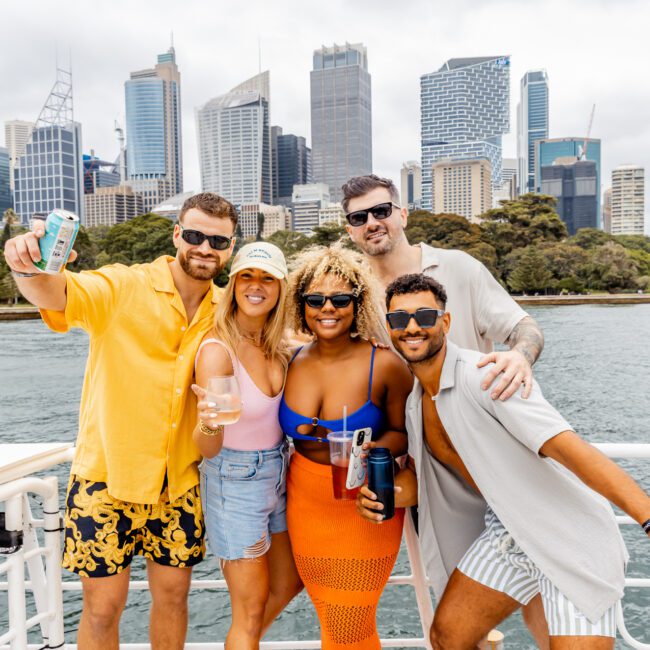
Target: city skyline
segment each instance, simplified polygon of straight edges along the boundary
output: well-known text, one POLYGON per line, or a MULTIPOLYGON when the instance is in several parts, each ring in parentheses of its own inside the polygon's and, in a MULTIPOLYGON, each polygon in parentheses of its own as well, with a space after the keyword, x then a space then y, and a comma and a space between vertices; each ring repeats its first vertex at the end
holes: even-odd
MULTIPOLYGON (((645 15, 650 19, 650 7, 634 0, 611 7, 601 3, 576 2, 561 21, 554 19, 556 2, 543 2, 546 12, 509 2, 480 3, 467 1, 439 10, 424 2, 414 2, 394 12, 382 1, 370 7, 346 8, 346 21, 336 16, 345 4, 335 2, 333 7, 299 11, 295 2, 286 10, 272 12, 259 3, 229 11, 228 20, 247 29, 218 30, 218 38, 214 38, 214 21, 223 19, 216 10, 199 24, 186 16, 192 12, 168 2, 158 3, 156 12, 135 11, 122 2, 91 12, 81 13, 73 3, 63 1, 55 8, 41 4, 33 38, 25 40, 10 32, 2 45, 13 54, 8 82, 13 91, 0 105, 0 120, 34 120, 53 72, 55 45, 58 40, 61 61, 67 61, 67 45, 71 42, 75 95, 75 120, 83 123, 84 152, 93 148, 101 158, 114 159, 118 149, 113 130, 113 119, 124 120, 122 84, 129 71, 150 66, 152 57, 168 48, 172 28, 178 64, 183 74, 183 142, 185 190, 200 188, 195 126, 191 109, 259 71, 258 35, 260 40, 262 65, 274 74, 271 123, 310 140, 309 79, 313 50, 332 43, 361 42, 368 48, 369 70, 373 77, 373 171, 398 179, 402 162, 419 158, 419 78, 450 58, 505 52, 511 56, 511 117, 520 98, 516 81, 529 69, 546 68, 551 82, 551 138, 586 135, 591 105, 597 104, 592 136, 603 140, 602 190, 606 189, 613 168, 630 162, 650 169, 650 129, 644 123, 644 108, 650 101, 650 87, 637 81, 643 76, 649 48, 641 33, 645 15), (590 38, 581 57, 576 57, 570 16, 580 19, 589 6, 590 38), (102 33, 114 35, 121 45, 108 57, 94 56, 93 37, 101 25, 102 33), (543 39, 532 39, 515 26, 534 19, 539 30, 552 29, 559 47, 548 48, 543 39), (625 37, 610 29, 612 22, 630 21, 625 37), (626 65, 618 65, 606 51, 623 51, 626 65), (146 16, 148 30, 141 30, 137 18, 146 16), (608 41, 609 48, 598 47, 597 40, 608 41)), ((29 0, 22 5, 2 8, 9 21, 20 24, 38 4, 29 0)), ((513 157, 516 151, 515 119, 511 119, 510 133, 504 137, 504 156, 513 157)))

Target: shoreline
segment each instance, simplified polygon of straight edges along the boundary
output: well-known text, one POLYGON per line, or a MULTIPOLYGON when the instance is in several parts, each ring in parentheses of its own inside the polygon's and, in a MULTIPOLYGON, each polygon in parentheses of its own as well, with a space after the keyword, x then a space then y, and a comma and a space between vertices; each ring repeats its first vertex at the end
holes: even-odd
MULTIPOLYGON (((528 296, 515 295, 511 296, 519 305, 536 306, 560 306, 601 304, 605 305, 636 304, 650 304, 650 293, 645 294, 601 294, 579 295, 550 295, 528 296)), ((8 307, 0 307, 0 321, 32 320, 41 319, 38 309, 30 305, 21 305, 8 307)))

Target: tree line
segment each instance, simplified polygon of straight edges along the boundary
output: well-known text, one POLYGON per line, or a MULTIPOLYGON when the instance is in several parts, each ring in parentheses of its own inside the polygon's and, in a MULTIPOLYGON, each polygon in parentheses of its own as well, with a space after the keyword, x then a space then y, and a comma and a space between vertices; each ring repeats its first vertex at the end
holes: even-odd
MULTIPOLYGON (((406 236, 411 244, 424 242, 436 247, 461 249, 482 262, 511 293, 532 293, 650 291, 650 237, 639 235, 613 235, 587 227, 569 238, 566 226, 555 211, 555 198, 546 195, 526 194, 515 200, 501 201, 501 205, 481 215, 479 223, 473 223, 456 214, 436 214, 418 209, 409 215, 406 236)), ((175 250, 171 240, 173 221, 150 213, 111 227, 80 228, 75 245, 79 258, 68 267, 73 270, 91 269, 110 263, 134 264, 148 262, 163 254, 174 255, 175 250)), ((330 245, 340 239, 352 246, 343 225, 328 224, 315 228, 312 236, 290 231, 278 231, 266 239, 281 248, 289 260, 309 245, 330 245)), ((19 293, 0 251, 0 299, 7 302, 18 301, 19 293)), ((7 239, 23 231, 12 212, 7 210, 0 242, 1 251, 7 239)), ((221 285, 227 283, 227 273, 225 269, 216 281, 221 285)), ((240 236, 238 245, 245 243, 240 236)))

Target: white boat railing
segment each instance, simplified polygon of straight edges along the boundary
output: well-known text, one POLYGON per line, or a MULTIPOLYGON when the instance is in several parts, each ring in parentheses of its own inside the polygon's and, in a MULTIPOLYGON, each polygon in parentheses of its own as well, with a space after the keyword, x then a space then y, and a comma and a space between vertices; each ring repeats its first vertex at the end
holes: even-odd
MULTIPOLYGON (((65 643, 63 619, 63 591, 81 591, 81 583, 77 580, 62 580, 61 561, 61 519, 58 500, 58 482, 56 477, 37 478, 28 475, 72 460, 73 448, 59 449, 48 455, 30 458, 0 474, 0 501, 5 503, 5 529, 14 537, 14 548, 0 548, 0 579, 6 574, 6 581, 0 583, 0 591, 7 591, 9 630, 0 635, 0 650, 39 650, 59 648, 73 650, 77 645, 65 643), (33 517, 28 495, 39 495, 43 500, 43 515, 40 520, 33 517), (27 619, 26 591, 32 591, 37 614, 27 619), (28 644, 28 630, 39 626, 42 642, 28 644), (39 543, 38 530, 43 530, 43 544, 39 543), (30 579, 25 580, 25 565, 30 579)), ((409 575, 392 575, 388 585, 407 584, 414 588, 422 629, 422 637, 381 639, 382 648, 430 648, 428 631, 433 617, 433 610, 428 583, 419 551, 416 533, 411 518, 406 517, 404 539, 411 570, 409 575)), ((596 445, 608 456, 619 459, 650 459, 650 444, 626 444, 605 443, 596 445)), ((260 647, 264 650, 307 650, 320 648, 320 640, 293 641, 263 641, 260 647)), ((619 602, 617 612, 618 631, 627 644, 636 650, 650 650, 650 645, 634 639, 626 628, 622 606, 619 602)), ((227 588, 224 580, 192 580, 191 589, 215 590, 227 588)), ((223 642, 209 643, 187 643, 185 647, 191 650, 223 650, 223 642)), ((650 588, 650 578, 626 578, 626 587, 650 588)), ((121 644, 125 650, 150 650, 147 643, 121 644)), ((133 590, 148 590, 147 581, 131 581, 129 588, 133 590)), ((637 524, 629 517, 617 516, 619 525, 637 524)), ((489 643, 494 649, 502 645, 489 643)))

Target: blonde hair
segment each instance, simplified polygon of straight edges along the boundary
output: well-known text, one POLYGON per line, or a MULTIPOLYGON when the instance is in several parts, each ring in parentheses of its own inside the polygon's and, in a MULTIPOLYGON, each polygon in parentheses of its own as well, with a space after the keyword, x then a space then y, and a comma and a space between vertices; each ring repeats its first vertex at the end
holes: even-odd
MULTIPOLYGON (((286 322, 286 309, 288 289, 286 280, 278 280, 280 287, 278 301, 268 315, 262 331, 262 350, 268 359, 280 361, 286 370, 288 363, 289 350, 285 336, 286 322)), ((238 344, 242 336, 236 317, 238 307, 235 297, 235 283, 238 274, 230 277, 215 311, 214 328, 216 338, 223 342, 235 357, 238 344)))
POLYGON ((372 276, 368 265, 358 253, 346 248, 339 242, 329 247, 319 246, 306 249, 296 257, 292 265, 294 269, 290 277, 289 288, 289 324, 296 332, 311 333, 305 318, 305 310, 302 296, 313 282, 331 275, 349 283, 356 298, 354 317, 351 329, 351 333, 357 333, 364 338, 374 337, 380 339, 386 336, 382 318, 378 305, 381 289, 372 276))

